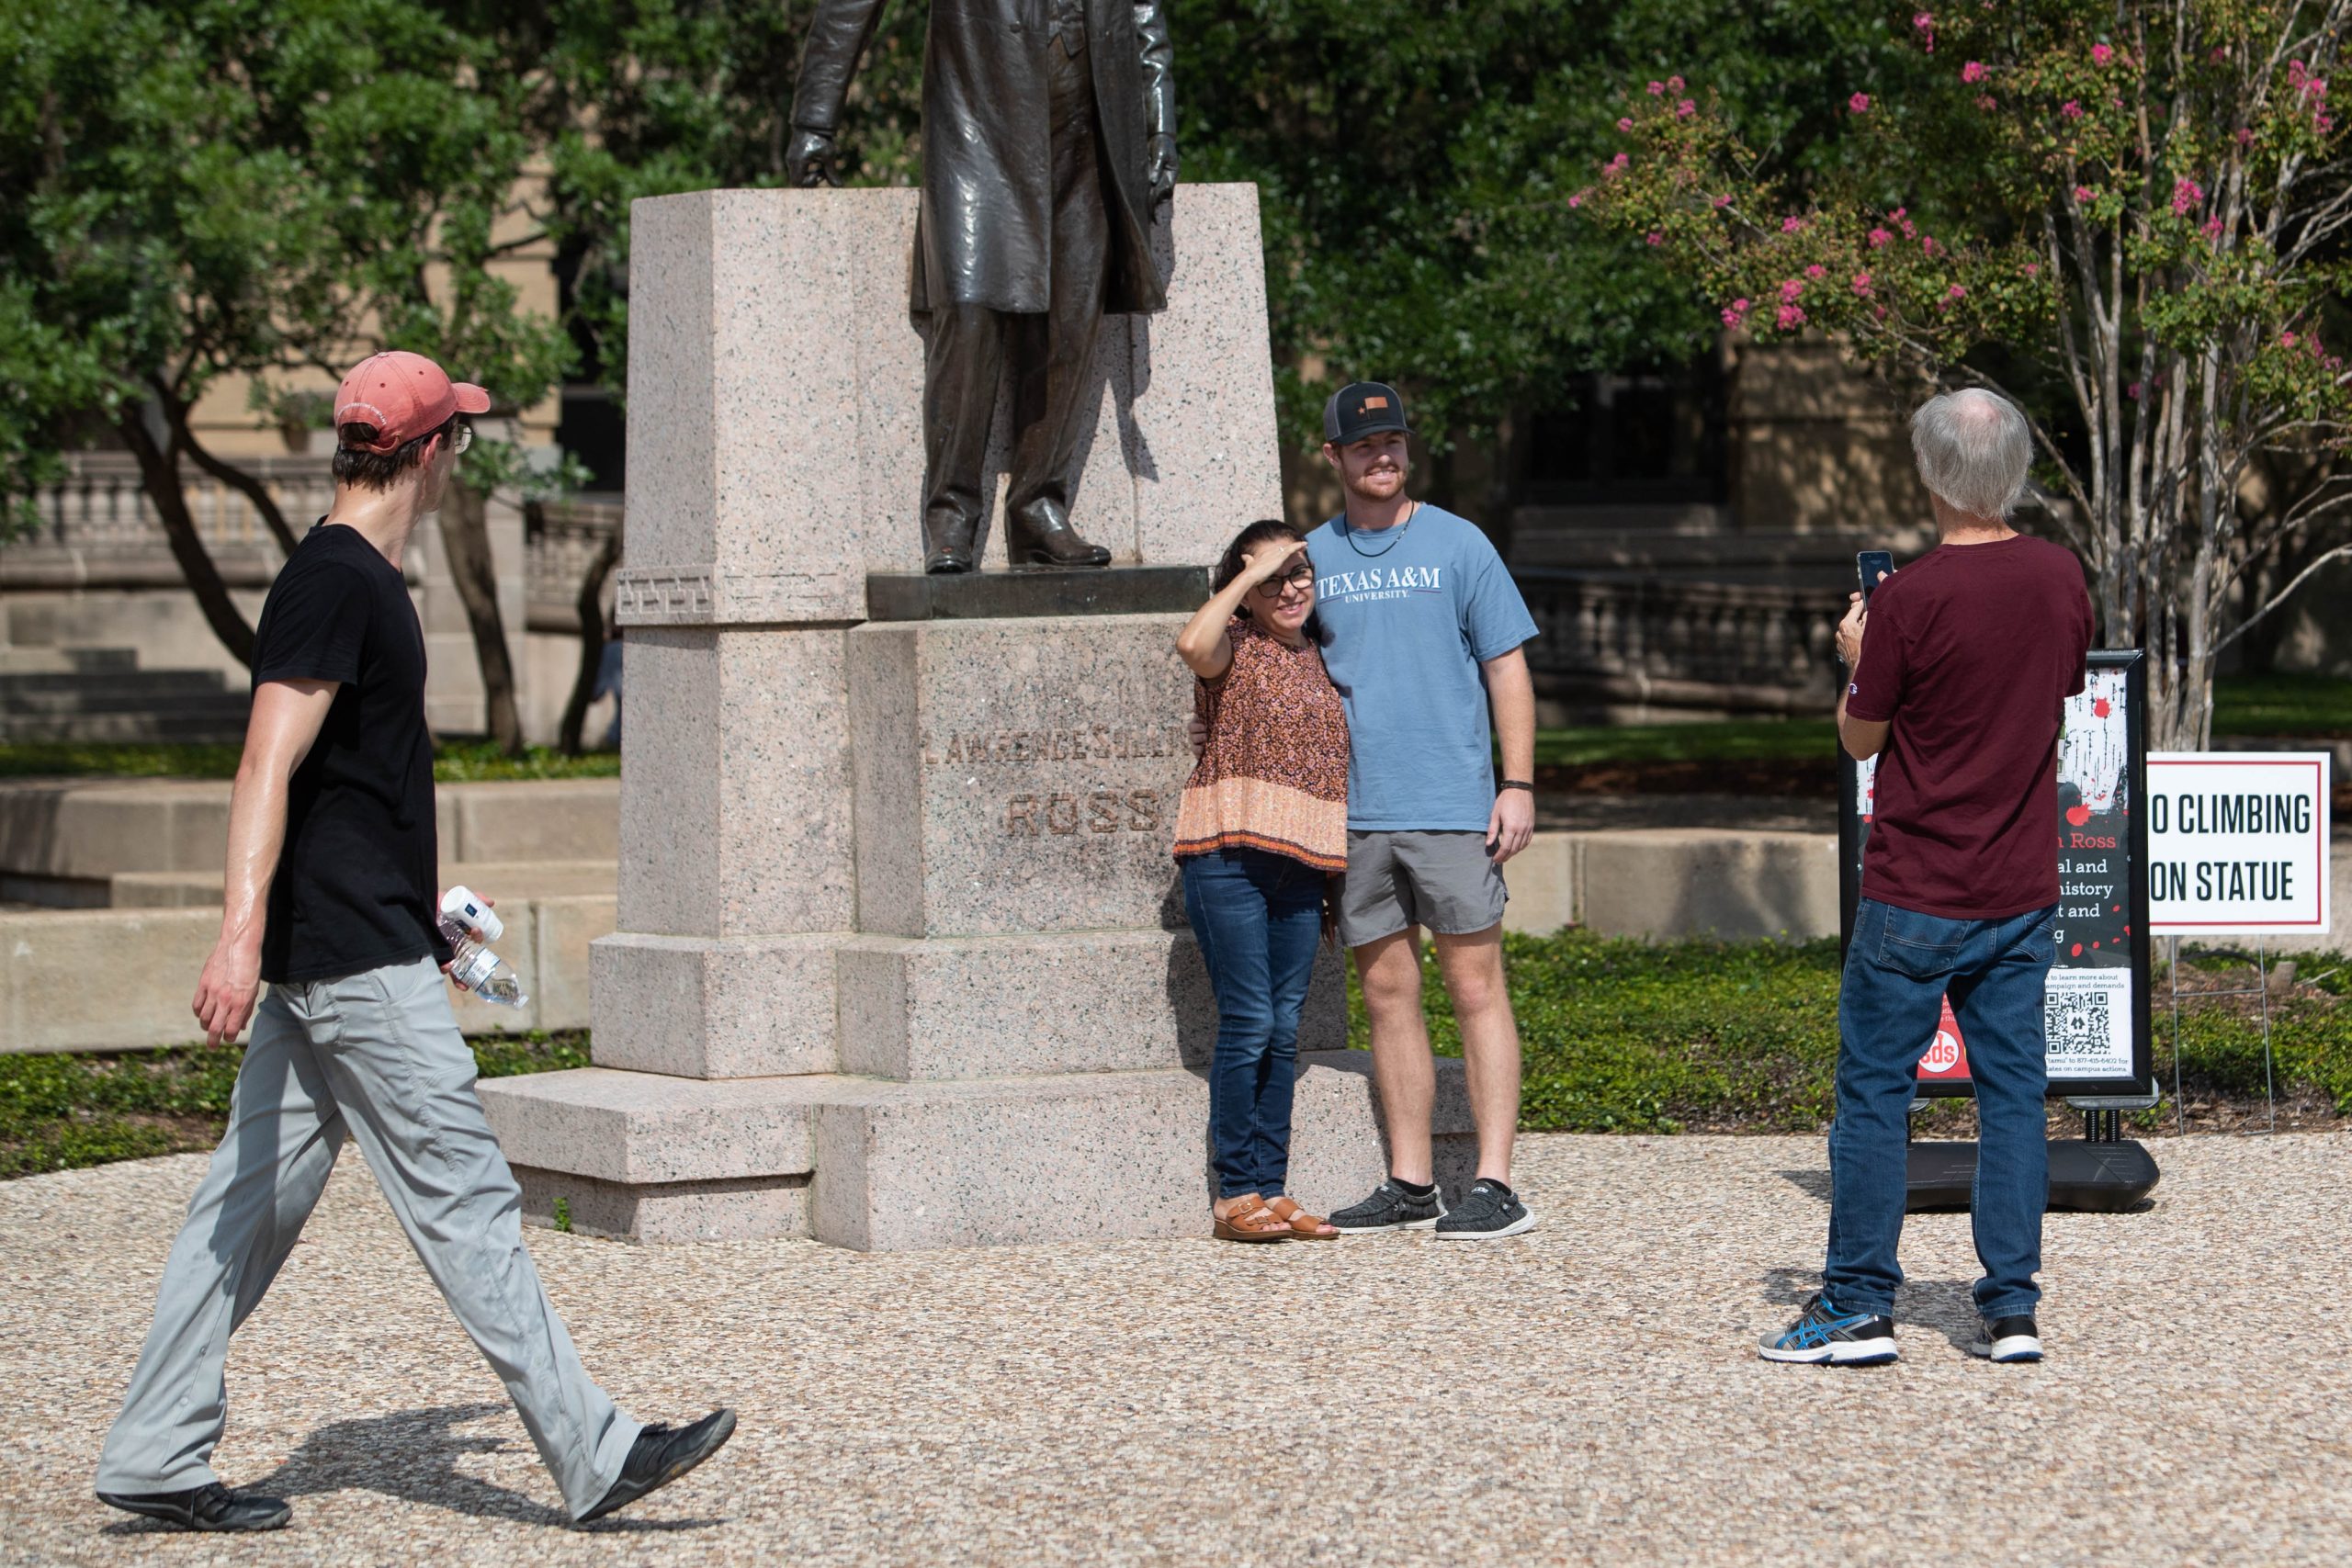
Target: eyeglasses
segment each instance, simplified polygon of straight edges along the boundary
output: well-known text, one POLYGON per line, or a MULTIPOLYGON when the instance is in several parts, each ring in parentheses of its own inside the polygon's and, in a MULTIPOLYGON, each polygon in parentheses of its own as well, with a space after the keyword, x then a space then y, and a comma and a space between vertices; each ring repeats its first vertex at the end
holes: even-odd
POLYGON ((1255 586, 1254 591, 1257 595, 1267 600, 1278 600, 1287 589, 1311 587, 1316 578, 1311 563, 1303 562, 1288 571, 1272 578, 1255 586))
POLYGON ((468 450, 472 442, 473 433, 469 423, 459 422, 455 424, 450 440, 450 448, 453 456, 461 456, 468 450))

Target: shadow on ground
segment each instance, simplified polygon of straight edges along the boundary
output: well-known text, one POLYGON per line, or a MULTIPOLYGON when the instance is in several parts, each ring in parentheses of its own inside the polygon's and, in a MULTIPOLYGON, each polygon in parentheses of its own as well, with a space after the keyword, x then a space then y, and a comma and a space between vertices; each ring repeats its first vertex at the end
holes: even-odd
MULTIPOLYGON (((458 1429, 487 1417, 512 1415, 503 1404, 478 1403, 407 1410, 385 1416, 331 1423, 313 1431, 274 1472, 238 1487, 288 1501, 359 1488, 463 1515, 595 1533, 653 1534, 707 1529, 728 1522, 719 1518, 663 1519, 615 1517, 575 1528, 561 1510, 462 1471, 458 1461, 469 1455, 506 1451, 513 1443, 508 1436, 458 1429)), ((160 1521, 130 1518, 107 1528, 108 1536, 178 1532, 160 1521)))

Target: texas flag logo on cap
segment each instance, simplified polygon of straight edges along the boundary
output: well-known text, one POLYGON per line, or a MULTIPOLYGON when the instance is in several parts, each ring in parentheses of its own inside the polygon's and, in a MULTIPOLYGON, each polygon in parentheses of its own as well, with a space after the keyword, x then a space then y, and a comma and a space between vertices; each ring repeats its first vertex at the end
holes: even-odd
POLYGON ((337 429, 356 423, 372 426, 378 438, 359 446, 379 456, 393 453, 408 442, 434 432, 458 413, 481 414, 491 409, 490 396, 481 386, 453 382, 441 367, 424 355, 404 351, 386 351, 368 357, 346 375, 337 390, 334 421, 337 429))

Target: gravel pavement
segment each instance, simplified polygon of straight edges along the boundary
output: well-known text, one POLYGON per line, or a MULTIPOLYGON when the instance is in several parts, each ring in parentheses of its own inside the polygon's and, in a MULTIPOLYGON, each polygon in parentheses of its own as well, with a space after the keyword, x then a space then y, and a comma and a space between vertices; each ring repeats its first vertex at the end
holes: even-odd
MULTIPOLYGON (((592 1370, 638 1415, 680 1418, 729 1402, 743 1418, 734 1444, 698 1473, 608 1522, 571 1530, 502 1390, 449 1318, 354 1155, 346 1158, 283 1277, 232 1348, 223 1476, 291 1498, 295 1525, 272 1538, 187 1538, 92 1502, 93 1461, 143 1335, 157 1271, 203 1160, 188 1156, 0 1183, 0 1380, 11 1427, 0 1461, 0 1563, 1594 1563, 2341 1562, 2352 1554, 2352 1325, 2344 1311, 2352 1141, 2321 1134, 2165 1140, 2154 1207, 2129 1216, 2053 1215, 2046 1244, 2045 1365, 1993 1369, 1963 1354, 1973 1259, 1964 1215, 1914 1217, 1898 1367, 1839 1371, 1761 1364, 1751 1342, 1794 1310, 1820 1260, 1826 1161, 1820 1138, 1529 1137, 1520 1183, 1544 1224, 1521 1241, 1464 1246, 1415 1235, 1245 1248, 1200 1239, 870 1257, 795 1242, 649 1249, 534 1232, 532 1248, 592 1370)), ((1084 1231, 1084 1194, 1037 1195, 1084 1231)))

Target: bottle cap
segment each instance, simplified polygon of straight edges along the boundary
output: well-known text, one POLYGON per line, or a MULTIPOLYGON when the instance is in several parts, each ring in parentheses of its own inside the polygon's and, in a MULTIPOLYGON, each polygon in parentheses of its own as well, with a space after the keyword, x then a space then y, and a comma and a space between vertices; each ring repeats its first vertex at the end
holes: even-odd
POLYGON ((486 942, 495 942, 503 936, 503 922, 492 908, 469 888, 459 886, 446 889, 440 903, 441 913, 456 920, 486 942))

